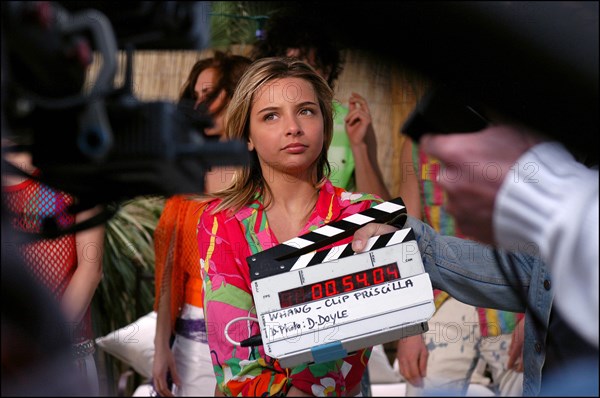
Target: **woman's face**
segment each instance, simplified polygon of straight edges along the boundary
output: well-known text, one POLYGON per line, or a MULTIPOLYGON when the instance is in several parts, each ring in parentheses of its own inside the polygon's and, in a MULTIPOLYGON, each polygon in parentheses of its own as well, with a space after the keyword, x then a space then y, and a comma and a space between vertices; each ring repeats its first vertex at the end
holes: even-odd
MULTIPOLYGON (((194 88, 196 95, 196 107, 205 100, 207 96, 211 93, 217 82, 217 72, 215 68, 207 68, 200 73, 198 77, 194 88)), ((205 134, 209 136, 221 136, 224 132, 224 116, 225 112, 223 111, 216 115, 214 111, 218 110, 225 100, 225 91, 222 89, 218 96, 209 107, 208 110, 213 120, 214 126, 212 127, 205 128, 205 134)))
POLYGON ((256 150, 264 176, 268 178, 272 169, 299 177, 303 176, 312 177, 324 144, 324 126, 323 117, 316 93, 311 83, 299 78, 285 78, 271 81, 258 91, 251 108, 250 117, 250 148, 256 150))

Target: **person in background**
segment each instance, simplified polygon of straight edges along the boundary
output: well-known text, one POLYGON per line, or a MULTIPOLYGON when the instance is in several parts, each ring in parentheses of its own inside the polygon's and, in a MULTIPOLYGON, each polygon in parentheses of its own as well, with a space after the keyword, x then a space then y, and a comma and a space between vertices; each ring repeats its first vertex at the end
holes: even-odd
MULTIPOLYGON (((334 185, 352 191, 374 193, 386 200, 392 199, 384 183, 377 159, 377 142, 367 101, 359 94, 353 92, 349 99, 347 108, 338 101, 333 101, 334 117, 334 133, 328 156, 331 167, 330 179, 334 185)), ((255 60, 267 57, 292 57, 300 59, 312 66, 328 83, 333 90, 336 82, 342 71, 344 62, 341 50, 336 45, 327 29, 327 22, 309 11, 305 14, 296 9, 292 12, 284 8, 270 16, 265 25, 265 37, 255 43, 251 58, 255 60)))
MULTIPOLYGON (((213 57, 197 61, 192 68, 180 92, 179 105, 192 119, 198 118, 206 124, 205 114, 210 117, 210 125, 202 126, 204 139, 208 141, 224 141, 225 115, 229 101, 241 76, 252 61, 246 57, 225 52, 216 51, 213 57)), ((213 192, 228 186, 235 168, 222 166, 213 168, 206 173, 204 184, 204 191, 213 192)))
MULTIPOLYGON (((38 282, 47 288, 53 298, 57 300, 65 316, 67 333, 72 342, 72 358, 84 384, 90 393, 96 396, 100 393, 98 376, 94 356, 95 349, 90 304, 97 287, 102 279, 102 256, 104 244, 104 226, 100 225, 71 234, 65 234, 53 239, 37 239, 19 246, 28 270, 38 282)), ((7 173, 2 174, 4 204, 10 215, 12 224, 16 230, 33 234, 42 232, 42 226, 45 220, 54 219, 59 229, 64 229, 80 223, 96 215, 100 209, 94 208, 74 214, 70 213, 70 206, 75 204, 75 198, 64 192, 52 188, 33 178, 41 175, 41 171, 34 166, 30 154, 26 152, 7 152, 4 159, 30 176, 30 177, 7 173)), ((3 138, 2 148, 15 144, 11 140, 3 138)))
MULTIPOLYGON (((167 200, 154 235, 156 265, 155 282, 155 308, 157 315, 153 369, 153 386, 161 396, 211 396, 216 388, 207 342, 202 299, 202 280, 200 276, 199 257, 196 235, 197 222, 203 210, 203 203, 191 195, 175 195, 167 200), (169 385, 169 375, 176 387, 169 385), (174 333, 175 338, 171 348, 171 339, 174 333)), ((213 57, 200 60, 194 64, 180 94, 180 102, 193 103, 193 109, 206 109, 214 122, 203 131, 207 139, 223 139, 225 113, 238 82, 244 72, 251 63, 250 59, 242 56, 216 52, 213 57)), ((221 166, 206 174, 205 192, 215 192, 229 184, 234 171, 221 166)))
POLYGON ((229 106, 226 119, 226 138, 246 140, 251 153, 251 162, 237 173, 230 187, 214 194, 201 216, 198 226, 198 244, 204 281, 204 306, 209 342, 219 393, 229 396, 353 396, 360 395, 360 382, 368 362, 371 349, 363 349, 347 357, 322 363, 303 364, 290 369, 282 368, 277 360, 266 355, 263 346, 241 347, 238 342, 260 333, 258 323, 250 321, 230 323, 227 336, 235 336, 236 341, 228 340, 223 327, 238 317, 256 316, 250 281, 250 270, 246 261, 247 257, 332 222, 370 208, 383 201, 375 195, 349 192, 333 185, 328 179, 327 153, 333 132, 332 91, 326 81, 307 64, 299 60, 287 58, 264 58, 253 63, 242 78, 229 106), (292 90, 297 94, 293 96, 286 94, 292 90))
MULTIPOLYGON (((517 396, 522 394, 522 346, 517 339, 522 343, 523 327, 514 328, 518 323, 522 323, 523 314, 469 306, 455 299, 445 292, 435 289, 436 312, 429 322, 430 332, 404 338, 397 342, 397 356, 401 373, 408 382, 407 395, 411 396, 438 391, 462 394, 466 392, 470 382, 489 381, 478 373, 475 364, 479 361, 490 370, 494 391, 500 396, 517 396), (449 336, 450 330, 457 330, 457 335, 449 336)), ((437 181, 442 171, 437 160, 428 156, 407 136, 404 142, 401 154, 402 182, 400 193, 407 207, 408 214, 425 222, 443 235, 464 237, 456 227, 454 220, 445 209, 445 196, 437 181)))
POLYGON ((18 246, 32 238, 16 230, 9 220, 12 216, 3 203, 1 221, 2 225, 1 278, 1 294, 3 304, 1 312, 1 322, 2 328, 0 341, 2 354, 1 375, 1 396, 90 396, 93 392, 88 383, 82 379, 72 358, 72 341, 64 325, 68 322, 58 303, 51 294, 28 270, 18 246))

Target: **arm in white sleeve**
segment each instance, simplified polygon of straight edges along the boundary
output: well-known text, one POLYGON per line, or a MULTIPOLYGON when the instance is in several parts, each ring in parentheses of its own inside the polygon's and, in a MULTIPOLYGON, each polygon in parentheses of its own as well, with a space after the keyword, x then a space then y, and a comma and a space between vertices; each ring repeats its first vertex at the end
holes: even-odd
POLYGON ((599 196, 598 170, 591 170, 575 160, 563 146, 557 143, 541 143, 524 154, 513 167, 512 174, 506 175, 496 199, 494 213, 494 233, 498 245, 509 250, 539 250, 540 257, 548 264, 552 277, 556 305, 564 319, 588 341, 598 347, 599 337, 599 251, 598 247, 599 231, 599 196))

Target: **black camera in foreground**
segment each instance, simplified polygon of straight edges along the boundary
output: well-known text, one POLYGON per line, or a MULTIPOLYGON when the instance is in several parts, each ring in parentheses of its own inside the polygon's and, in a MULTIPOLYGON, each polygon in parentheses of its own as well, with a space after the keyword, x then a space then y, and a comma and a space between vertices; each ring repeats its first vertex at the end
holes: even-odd
MULTIPOLYGON (((204 174, 213 166, 242 165, 248 163, 249 157, 246 143, 209 141, 201 131, 212 122, 207 113, 170 102, 141 102, 132 93, 132 48, 128 45, 125 83, 120 87, 113 87, 117 64, 117 42, 110 20, 96 8, 71 12, 56 2, 4 2, 2 8, 2 135, 28 144, 12 148, 31 152, 33 164, 40 170, 39 179, 44 183, 77 197, 77 210, 147 195, 170 196, 174 194, 203 192, 204 174), (97 77, 89 88, 84 87, 87 70, 93 54, 102 60, 97 77)), ((184 31, 181 36, 186 43, 204 43, 209 41, 197 39, 191 40, 184 31)), ((198 24, 207 23, 208 19, 188 25, 197 31, 198 24)), ((10 169, 3 160, 3 173, 10 169)), ((161 20, 168 19, 168 15, 161 15, 161 20)), ((189 6, 197 7, 200 1, 189 6)), ((185 15, 200 15, 196 12, 185 15)))

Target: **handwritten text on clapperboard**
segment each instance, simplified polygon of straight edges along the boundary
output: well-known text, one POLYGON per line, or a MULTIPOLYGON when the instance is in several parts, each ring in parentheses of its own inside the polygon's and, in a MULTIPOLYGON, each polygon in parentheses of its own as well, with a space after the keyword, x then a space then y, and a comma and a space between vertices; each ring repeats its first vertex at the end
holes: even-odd
POLYGON ((269 339, 273 341, 296 337, 308 332, 338 326, 381 314, 387 312, 420 304, 431 298, 426 295, 431 292, 428 274, 420 274, 409 278, 396 280, 383 284, 289 308, 262 314, 269 339))

